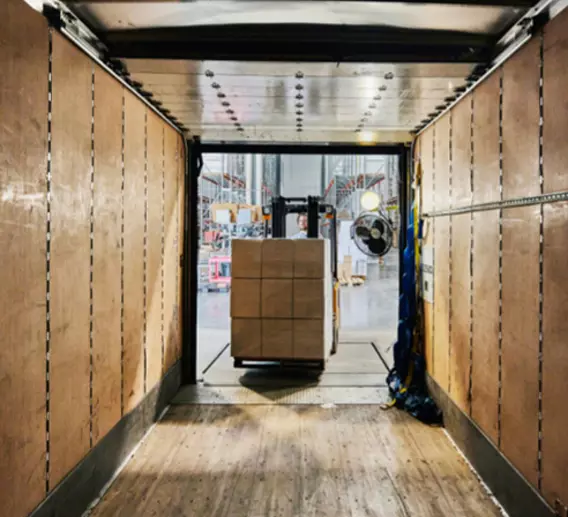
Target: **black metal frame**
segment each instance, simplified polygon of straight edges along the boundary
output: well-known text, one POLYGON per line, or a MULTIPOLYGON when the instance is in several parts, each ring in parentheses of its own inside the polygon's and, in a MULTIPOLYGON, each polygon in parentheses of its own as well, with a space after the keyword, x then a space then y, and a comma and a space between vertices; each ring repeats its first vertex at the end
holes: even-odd
POLYGON ((500 35, 491 35, 444 30, 416 29, 368 25, 294 24, 247 24, 134 29, 99 32, 100 39, 108 46, 111 55, 120 58, 186 59, 203 60, 314 62, 405 63, 446 62, 478 63, 489 61, 500 35))
POLYGON ((182 380, 183 384, 196 384, 197 378, 197 304, 198 280, 197 268, 198 258, 198 230, 197 226, 198 216, 198 181, 203 164, 200 142, 197 140, 187 144, 187 164, 185 181, 184 204, 184 227, 182 269, 182 380))
MULTIPOLYGON (((183 269, 182 308, 183 321, 182 330, 182 384, 195 384, 197 380, 197 308, 198 278, 197 274, 198 252, 198 235, 197 231, 198 211, 198 180, 203 164, 202 155, 207 153, 280 154, 323 154, 327 155, 350 154, 370 154, 395 155, 399 156, 399 184, 401 231, 399 246, 399 261, 402 266, 404 247, 410 207, 409 198, 410 176, 410 146, 403 144, 393 144, 369 146, 350 144, 309 145, 287 144, 214 144, 202 143, 197 139, 188 143, 185 189, 185 203, 183 255, 182 260, 183 269)), ((332 258, 335 278, 337 274, 337 252, 332 258)), ((285 235, 285 223, 283 228, 276 228, 277 235, 285 235)), ((312 198, 312 206, 320 207, 318 198, 312 198)), ((399 273, 399 291, 402 286, 402 267, 399 273)), ((336 218, 332 217, 332 231, 336 231, 336 218)), ((302 200, 306 203, 306 198, 296 198, 302 200)))

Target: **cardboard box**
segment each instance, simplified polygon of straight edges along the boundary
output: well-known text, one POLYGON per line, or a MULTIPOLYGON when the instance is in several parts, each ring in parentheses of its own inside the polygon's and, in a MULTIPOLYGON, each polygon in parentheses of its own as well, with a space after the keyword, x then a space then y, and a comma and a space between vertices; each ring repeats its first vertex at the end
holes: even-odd
POLYGON ((261 315, 261 279, 233 279, 231 287, 231 317, 236 318, 259 318, 261 315))
POLYGON ((220 224, 225 224, 235 222, 237 214, 238 209, 238 205, 234 203, 213 203, 211 207, 212 218, 214 222, 218 222, 220 224))
POLYGON ((294 272, 294 259, 295 241, 286 239, 267 239, 263 241, 262 252, 262 278, 293 278, 294 272))
POLYGON ((330 266, 329 259, 329 241, 322 239, 299 239, 294 241, 295 245, 294 256, 294 278, 324 278, 330 266))
POLYGON ((325 292, 324 279, 294 279, 293 302, 293 318, 316 319, 320 319, 324 317, 324 308, 325 292))
POLYGON ((262 319, 262 357, 268 359, 293 358, 293 320, 289 319, 262 319))
POLYGON ((325 360, 327 357, 325 327, 326 321, 323 319, 295 319, 293 322, 293 357, 296 359, 302 359, 325 360))
POLYGON ((262 357, 262 350, 261 319, 257 318, 233 318, 231 322, 231 357, 242 358, 257 359, 262 357))
POLYGON ((259 240, 241 239, 234 239, 232 242, 232 263, 231 267, 232 273, 232 278, 261 278, 262 250, 263 241, 259 240))
POLYGON ((261 282, 261 314, 262 318, 276 318, 281 319, 292 318, 293 310, 293 279, 269 279, 263 278, 261 282))

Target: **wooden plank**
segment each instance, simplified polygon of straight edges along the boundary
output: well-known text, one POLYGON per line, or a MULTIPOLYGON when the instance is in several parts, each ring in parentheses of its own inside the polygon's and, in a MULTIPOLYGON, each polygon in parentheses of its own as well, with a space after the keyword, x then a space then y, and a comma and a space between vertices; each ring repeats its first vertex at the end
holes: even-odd
POLYGON ((536 195, 540 193, 539 174, 539 118, 540 38, 534 38, 508 60, 503 66, 503 194, 505 199, 509 199, 536 195))
POLYGON ((52 193, 51 296, 50 450, 50 485, 52 489, 83 457, 90 448, 90 350, 89 330, 90 308, 89 280, 90 276, 90 199, 92 84, 93 65, 90 60, 72 44, 55 32, 53 38, 53 89, 52 146, 53 173, 52 193))
POLYGON ((497 71, 481 83, 474 91, 473 149, 474 155, 473 163, 474 169, 474 182, 473 203, 481 203, 498 201, 500 197, 499 179, 500 173, 500 146, 499 142, 500 136, 500 116, 499 112, 500 96, 500 85, 501 71, 497 71))
POLYGON ((568 121, 565 115, 568 110, 568 92, 566 86, 568 82, 568 73, 566 66, 568 59, 568 10, 561 13, 546 25, 544 29, 544 89, 543 93, 544 101, 543 151, 544 157, 544 189, 546 193, 568 190, 568 171, 566 167, 568 160, 568 148, 565 144, 565 136, 568 131, 568 121))
POLYGON ((449 385, 449 316, 449 275, 450 271, 449 254, 449 229, 450 221, 449 217, 437 217, 435 221, 434 231, 435 235, 434 280, 434 328, 433 375, 437 382, 444 390, 448 391, 449 385))
POLYGON ((161 378, 163 369, 162 362, 162 288, 161 284, 162 262, 162 190, 164 124, 154 113, 149 111, 148 116, 147 140, 148 164, 148 212, 146 268, 146 307, 147 329, 146 335, 147 363, 146 389, 149 390, 158 383, 161 378))
MULTIPOLYGON (((434 303, 423 301, 424 319, 424 354, 427 370, 433 377, 434 374, 434 337, 433 333, 434 325, 434 303)), ((433 247, 435 218, 430 218, 425 220, 425 223, 423 229, 423 247, 433 247)), ((434 275, 432 275, 432 282, 434 278, 434 275)))
POLYGON ((461 458, 439 428, 424 426, 405 413, 396 411, 383 412, 378 405, 347 405, 331 408, 312 406, 253 405, 243 406, 212 405, 208 406, 174 406, 161 424, 157 426, 93 512, 94 517, 122 514, 144 517, 153 515, 270 516, 405 516, 437 517, 441 515, 456 515, 472 517, 498 517, 500 513, 467 465, 461 458))
POLYGON ((140 402, 144 393, 144 342, 143 333, 144 321, 143 317, 144 311, 144 224, 145 208, 144 203, 145 131, 145 106, 133 95, 125 90, 125 174, 124 197, 125 222, 124 237, 124 320, 123 401, 124 411, 128 412, 140 402))
POLYGON ((122 111, 123 89, 119 83, 98 66, 95 70, 95 136, 94 235, 93 291, 93 443, 97 443, 121 418, 121 236, 122 194, 122 111))
POLYGON ((539 229, 540 207, 531 206, 505 210, 503 214, 503 264, 502 369, 501 449, 505 455, 533 485, 537 483, 538 410, 539 298, 539 229))
POLYGON ((473 260, 473 337, 472 392, 472 418, 488 437, 496 444, 498 440, 498 393, 499 369, 499 210, 488 212, 475 212, 474 217, 473 260))
POLYGON ((543 371, 543 439, 542 443, 543 461, 543 492, 550 505, 558 498, 566 504, 568 499, 568 442, 565 438, 568 427, 568 413, 566 409, 566 394, 568 390, 568 348, 565 343, 568 332, 568 319, 565 314, 568 303, 568 276, 566 270, 566 254, 568 250, 568 202, 545 205, 544 222, 544 270, 543 371))
POLYGON ((435 194, 434 205, 436 211, 447 209, 450 207, 450 195, 449 184, 450 176, 449 172, 450 156, 450 119, 452 112, 450 111, 437 122, 435 128, 435 161, 434 165, 435 177, 434 182, 435 194))
MULTIPOLYGON (((185 186, 186 176, 185 178, 186 164, 185 147, 183 138, 179 135, 178 140, 178 197, 177 210, 179 223, 178 228, 177 252, 179 257, 183 255, 184 235, 185 199, 185 186)), ((176 314, 179 321, 179 330, 177 344, 177 353, 176 358, 181 358, 182 350, 182 333, 181 335, 183 313, 181 308, 183 288, 183 275, 182 268, 178 266, 178 280, 179 286, 178 293, 178 297, 176 305, 176 314)), ((192 225, 193 231, 197 231, 197 221, 192 225)), ((197 264, 192 264, 191 267, 197 267, 197 264)))
POLYGON ((48 41, 46 20, 20 0, 5 0, 0 3, 0 64, 4 73, 0 82, 0 185, 3 191, 0 207, 0 326, 2 333, 0 348, 0 389, 2 393, 0 408, 0 482, 2 494, 0 508, 0 517, 18 517, 27 515, 45 496, 45 454, 46 450, 45 421, 46 386, 45 382, 46 362, 45 346, 46 328, 46 217, 47 105, 48 85, 47 81, 48 41))
POLYGON ((165 366, 166 370, 172 366, 176 359, 176 343, 180 332, 179 323, 175 316, 178 290, 176 283, 178 274, 179 262, 177 250, 178 234, 178 226, 177 193, 178 181, 177 148, 178 134, 171 127, 165 127, 165 193, 164 218, 165 222, 164 291, 164 320, 165 366))
POLYGON ((429 127, 419 138, 420 143, 420 161, 422 168, 422 209, 423 213, 427 213, 433 209, 434 190, 433 175, 433 127, 429 127))
POLYGON ((471 125, 472 95, 467 95, 464 99, 459 102, 452 111, 452 184, 451 191, 453 207, 459 207, 471 204, 472 197, 471 186, 471 125))
POLYGON ((469 414, 470 409, 469 392, 470 360, 470 257, 471 231, 471 214, 452 215, 452 256, 451 269, 452 273, 451 312, 450 359, 450 395, 461 410, 469 414))

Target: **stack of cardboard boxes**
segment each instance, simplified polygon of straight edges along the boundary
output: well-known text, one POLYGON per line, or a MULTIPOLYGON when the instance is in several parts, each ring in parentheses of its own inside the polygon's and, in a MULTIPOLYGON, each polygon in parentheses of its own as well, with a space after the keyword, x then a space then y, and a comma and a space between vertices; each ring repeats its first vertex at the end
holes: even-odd
POLYGON ((323 361, 328 357, 332 346, 332 284, 329 249, 329 242, 323 239, 303 239, 297 240, 269 239, 264 241, 246 240, 232 240, 231 353, 234 358, 255 360, 288 359, 323 361))

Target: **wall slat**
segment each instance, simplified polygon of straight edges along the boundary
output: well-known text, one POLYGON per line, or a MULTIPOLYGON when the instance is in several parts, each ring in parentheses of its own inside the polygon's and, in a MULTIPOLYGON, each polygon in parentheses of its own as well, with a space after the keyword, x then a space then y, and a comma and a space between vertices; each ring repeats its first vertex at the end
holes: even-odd
POLYGON ((544 178, 544 189, 546 193, 568 190, 568 147, 566 143, 566 135, 568 131, 568 118, 566 114, 568 110, 568 70, 566 65, 568 61, 568 11, 563 11, 544 28, 544 134, 543 144, 545 173, 544 178))
POLYGON ((539 264, 540 206, 530 206, 505 210, 503 214, 503 257, 502 376, 502 428, 501 443, 502 451, 530 482, 535 485, 537 481, 538 411, 539 297, 539 264))
POLYGON ((0 465, 1 517, 23 517, 33 510, 45 495, 46 407, 46 169, 47 160, 48 34, 46 20, 20 0, 3 0, 0 4, 0 17, 3 29, 0 33, 0 64, 3 70, 0 86, 0 182, 3 197, 0 203, 0 324, 2 335, 0 350, 0 389, 2 396, 0 407, 0 465))
POLYGON ((418 141, 420 142, 420 160, 422 168, 422 212, 425 213, 432 211, 433 207, 433 147, 433 128, 429 127, 420 137, 418 141))
POLYGON ((165 279, 164 292, 165 312, 164 317, 165 367, 167 371, 176 361, 176 344, 179 322, 175 318, 175 308, 177 301, 177 287, 176 283, 179 264, 177 253, 177 238, 178 224, 177 203, 178 169, 177 156, 178 134, 172 129, 166 126, 165 131, 165 209, 165 279))
MULTIPOLYGON (((186 178, 185 174, 187 157, 185 155, 185 148, 183 139, 180 135, 177 140, 178 146, 178 199, 177 206, 178 228, 178 237, 177 248, 178 256, 182 256, 184 252, 184 234, 185 200, 185 184, 186 178)), ((176 304, 175 316, 179 322, 178 328, 179 330, 176 341, 176 357, 179 359, 182 355, 182 317, 183 317, 181 304, 183 291, 183 278, 182 269, 178 267, 178 296, 176 304)), ((197 228, 197 222, 194 222, 193 228, 197 228)))
POLYGON ((469 400, 470 348, 470 260, 471 218, 470 214, 452 215, 452 295, 451 332, 450 341, 451 345, 450 358, 450 396, 464 412, 469 413, 469 400))
POLYGON ((487 212, 475 212, 474 217, 473 258, 473 353, 472 376, 472 418, 495 444, 498 440, 499 325, 499 210, 487 212))
POLYGON ((143 295, 144 262, 143 258, 144 248, 144 192, 145 136, 145 107, 130 93, 125 91, 125 187, 124 197, 125 219, 124 244, 124 357, 123 388, 125 413, 134 408, 143 397, 144 375, 144 350, 143 327, 144 300, 143 295))
POLYGON ((95 135, 94 238, 93 292, 93 444, 97 443, 121 418, 121 276, 121 216, 122 150, 122 109, 123 87, 98 66, 95 70, 95 135))
POLYGON ((435 243, 434 286, 434 352, 433 356, 434 368, 434 378, 444 390, 448 392, 449 382, 449 313, 450 309, 449 300, 449 275, 450 271, 449 256, 449 217, 439 217, 435 219, 434 234, 435 243))
POLYGON ((540 43, 539 38, 535 38, 528 43, 503 66, 503 193, 504 199, 532 196, 540 194, 539 173, 539 118, 540 43))
POLYGON ((151 390, 161 379, 162 371, 162 343, 161 320, 161 266, 162 209, 162 180, 163 158, 163 137, 164 123, 153 113, 148 111, 148 218, 146 280, 147 291, 146 296, 147 331, 147 391, 151 390))
POLYGON ((54 487, 82 458, 90 449, 90 344, 89 335, 90 301, 89 288, 90 266, 91 134, 92 96, 92 62, 82 53, 59 34, 53 33, 53 87, 52 148, 53 163, 52 202, 51 291, 51 421, 50 488, 54 487))
POLYGON ((435 210, 438 211, 450 208, 450 198, 449 181, 450 175, 449 171, 450 163, 450 119, 451 113, 447 113, 436 123, 435 132, 435 177, 434 181, 435 195, 435 210))
POLYGON ((468 95, 457 104, 452 112, 452 207, 459 207, 471 204, 471 135, 471 95, 468 95))
POLYGON ((566 258, 568 251, 568 203, 564 202, 545 206, 544 219, 544 322, 543 335, 544 339, 543 376, 543 491, 548 501, 552 505, 557 497, 568 505, 568 441, 565 433, 568 428, 568 413, 566 403, 566 395, 568 391, 568 348, 566 338, 568 334, 568 320, 566 310, 568 306, 568 273, 566 269, 566 258))
POLYGON ((499 181, 500 169, 499 157, 500 153, 499 107, 500 99, 500 70, 490 76, 477 87, 474 92, 473 148, 474 156, 473 164, 474 168, 474 185, 473 200, 474 204, 489 202, 500 201, 499 181))

